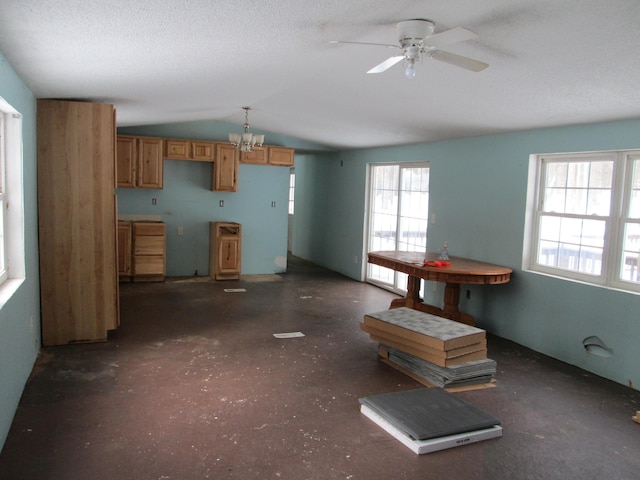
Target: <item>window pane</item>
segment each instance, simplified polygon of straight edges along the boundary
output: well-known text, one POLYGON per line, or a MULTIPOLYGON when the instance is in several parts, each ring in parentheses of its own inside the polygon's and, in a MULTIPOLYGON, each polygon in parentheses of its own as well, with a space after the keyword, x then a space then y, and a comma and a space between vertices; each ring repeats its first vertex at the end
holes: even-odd
POLYGON ((566 204, 564 213, 568 213, 581 215, 586 214, 587 199, 587 195, 588 191, 585 189, 567 189, 566 198, 566 204))
POLYGON ((611 190, 597 189, 591 189, 588 194, 587 210, 586 214, 590 215, 609 216, 611 208, 611 190))
POLYGON ((630 198, 629 213, 629 217, 632 218, 640 219, 640 159, 636 159, 633 161, 632 172, 633 170, 632 178, 632 182, 630 198))
POLYGON ((559 187, 564 188, 566 187, 567 169, 568 164, 566 162, 558 163, 555 162, 547 164, 546 181, 546 187, 559 187))
POLYGON ((582 221, 582 225, 581 244, 585 246, 602 248, 604 245, 604 238, 606 222, 601 220, 591 220, 587 219, 582 221))
POLYGON ((0 274, 4 274, 6 266, 5 263, 5 251, 4 230, 4 214, 3 216, 4 208, 4 203, 1 193, 0 196, 0 274))
POLYGON ((537 258, 537 263, 541 265, 555 267, 557 266, 558 252, 559 245, 557 242, 545 241, 540 241, 539 248, 537 258))
POLYGON ((537 255, 537 264, 578 272, 591 275, 600 275, 601 271, 606 221, 600 220, 546 216, 540 218, 540 240, 537 255))
POLYGON ((568 164, 567 181, 567 187, 574 187, 587 188, 589 184, 589 168, 590 162, 572 162, 568 164))
POLYGON ((559 240, 560 224, 560 217, 545 216, 541 218, 540 233, 540 238, 543 240, 548 240, 556 242, 559 240))
POLYGON ((564 243, 579 244, 581 236, 582 228, 582 220, 573 218, 561 218, 560 229, 560 240, 564 243))
POLYGON ((613 162, 609 161, 591 162, 591 170, 589 180, 589 188, 602 188, 609 189, 612 187, 613 171, 613 162))
POLYGON ((636 223, 627 223, 625 226, 625 232, 623 242, 623 254, 621 259, 620 278, 622 280, 640 283, 639 263, 640 259, 640 224, 636 223))
POLYGON ((548 212, 565 213, 565 206, 566 190, 563 188, 548 188, 545 190, 544 205, 544 211, 548 212))

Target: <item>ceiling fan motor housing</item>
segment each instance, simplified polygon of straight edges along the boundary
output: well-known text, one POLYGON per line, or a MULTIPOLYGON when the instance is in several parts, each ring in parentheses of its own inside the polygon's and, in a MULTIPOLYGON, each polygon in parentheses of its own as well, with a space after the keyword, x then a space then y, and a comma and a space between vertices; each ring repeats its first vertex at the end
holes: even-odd
POLYGON ((400 44, 403 48, 414 45, 420 45, 426 37, 433 35, 435 29, 435 25, 433 21, 425 19, 415 19, 399 22, 397 25, 397 29, 399 36, 399 40, 400 44))

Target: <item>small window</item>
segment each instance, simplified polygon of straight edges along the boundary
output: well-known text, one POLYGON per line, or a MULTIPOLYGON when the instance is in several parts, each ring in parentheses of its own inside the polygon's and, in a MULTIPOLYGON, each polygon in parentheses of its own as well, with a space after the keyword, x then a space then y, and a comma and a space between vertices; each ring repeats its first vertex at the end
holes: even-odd
POLYGON ((289 190, 288 213, 289 215, 293 215, 294 213, 295 186, 295 173, 293 168, 290 169, 289 184, 289 190))
POLYGON ((5 165, 6 161, 5 136, 5 117, 6 113, 4 111, 0 111, 0 285, 8 278, 8 269, 7 249, 5 245, 6 205, 6 189, 5 185, 6 169, 5 165))
POLYGON ((640 151, 620 151, 577 154, 540 155, 535 157, 537 173, 535 211, 529 217, 533 223, 532 228, 531 250, 528 255, 530 269, 575 280, 634 291, 640 291, 640 279, 638 270, 640 255, 640 151))
POLYGON ((16 282, 11 283, 10 280, 23 280, 25 271, 24 246, 24 237, 22 179, 22 126, 21 115, 0 97, 0 306, 1 308, 17 286, 16 282), (4 289, 10 282, 13 287, 4 289))

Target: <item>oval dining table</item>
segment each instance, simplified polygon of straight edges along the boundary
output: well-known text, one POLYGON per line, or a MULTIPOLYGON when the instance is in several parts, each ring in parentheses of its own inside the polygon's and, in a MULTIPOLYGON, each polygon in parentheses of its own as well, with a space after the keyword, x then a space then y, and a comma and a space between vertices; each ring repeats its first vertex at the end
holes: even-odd
POLYGON ((377 265, 391 269, 408 275, 406 298, 393 299, 390 308, 406 307, 470 325, 475 325, 474 317, 459 310, 460 284, 502 284, 510 281, 512 269, 494 264, 459 257, 451 256, 448 265, 437 265, 439 258, 439 253, 428 253, 393 251, 379 251, 368 253, 368 262, 377 265), (419 298, 420 284, 422 279, 445 283, 443 308, 425 303, 419 298))

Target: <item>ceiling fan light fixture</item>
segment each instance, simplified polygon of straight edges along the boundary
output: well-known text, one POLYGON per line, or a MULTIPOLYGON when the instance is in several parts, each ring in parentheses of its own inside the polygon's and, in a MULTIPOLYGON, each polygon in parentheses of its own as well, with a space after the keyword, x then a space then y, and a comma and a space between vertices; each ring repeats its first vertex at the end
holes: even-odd
POLYGON ((245 111, 245 122, 243 126, 243 134, 233 133, 229 133, 228 137, 231 144, 238 150, 245 152, 250 152, 256 146, 262 146, 264 142, 264 135, 262 134, 257 135, 249 133, 249 128, 248 113, 251 108, 247 106, 242 107, 245 111))
POLYGON ((416 74, 415 67, 415 60, 413 59, 408 59, 408 64, 404 72, 406 77, 410 79, 411 79, 415 78, 416 74))
POLYGON ((406 60, 410 63, 404 69, 405 75, 409 78, 415 78, 415 61, 423 56, 475 72, 480 72, 489 66, 487 63, 439 49, 450 44, 476 39, 477 35, 466 28, 457 27, 435 34, 435 23, 427 19, 415 19, 400 22, 396 25, 399 39, 398 44, 386 44, 365 42, 343 41, 333 41, 329 43, 339 43, 369 45, 400 49, 403 54, 392 56, 367 71, 368 74, 376 74, 384 72, 400 61, 406 60))

